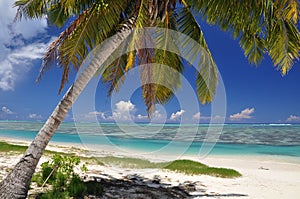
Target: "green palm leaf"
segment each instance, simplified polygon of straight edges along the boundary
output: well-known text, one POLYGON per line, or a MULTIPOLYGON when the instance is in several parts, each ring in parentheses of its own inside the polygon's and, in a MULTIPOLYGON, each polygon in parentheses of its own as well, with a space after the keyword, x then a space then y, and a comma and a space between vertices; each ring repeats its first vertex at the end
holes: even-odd
MULTIPOLYGON (((20 18, 23 16, 26 18, 40 18, 44 16, 46 14, 49 20, 49 21, 56 25, 62 26, 61 25, 70 17, 76 15, 78 15, 85 10, 91 5, 94 3, 94 0, 17 0, 13 5, 18 7, 16 18, 20 18)), ((102 1, 101 0, 102 4, 106 4, 102 1)))
POLYGON ((104 84, 106 84, 108 88, 108 96, 112 96, 111 95, 114 91, 117 92, 119 91, 120 86, 124 83, 126 75, 125 69, 127 64, 127 54, 125 54, 121 56, 114 61, 106 68, 101 77, 104 84))
MULTIPOLYGON (((126 4, 115 0, 110 2, 109 6, 103 6, 102 2, 95 3, 80 15, 78 17, 70 26, 69 29, 70 31, 64 32, 52 46, 55 47, 50 52, 58 51, 59 63, 63 70, 63 75, 60 88, 60 92, 62 90, 64 85, 68 80, 68 76, 71 65, 77 70, 78 68, 89 53, 89 49, 93 49, 96 45, 100 43, 112 34, 112 31, 118 26, 121 13, 124 8, 126 4)), ((43 66, 47 66, 52 59, 48 60, 47 55, 43 66)))
POLYGON ((265 53, 269 54, 274 63, 281 71, 283 75, 292 67, 295 61, 299 59, 299 32, 296 25, 299 23, 299 1, 295 0, 284 0, 280 1, 270 0, 244 1, 218 0, 207 0, 209 1, 199 0, 192 1, 190 0, 186 0, 189 6, 202 15, 207 22, 211 24, 217 25, 223 29, 223 30, 232 32, 235 38, 239 38, 241 47, 245 50, 245 55, 251 63, 257 64, 262 60, 265 53))
POLYGON ((48 8, 51 4, 49 0, 19 0, 14 3, 14 6, 18 7, 18 10, 16 15, 16 19, 21 19, 22 17, 29 18, 40 18, 47 13, 47 10, 48 8))
POLYGON ((199 72, 196 73, 197 81, 196 79, 197 92, 199 100, 203 104, 211 102, 214 96, 215 96, 217 84, 218 76, 217 72, 216 65, 210 52, 202 31, 199 25, 188 7, 184 7, 176 10, 176 17, 178 25, 178 30, 184 34, 190 37, 194 40, 198 42, 202 48, 202 49, 195 48, 191 47, 192 45, 189 40, 186 40, 186 43, 184 44, 185 48, 190 50, 186 50, 189 63, 192 63, 196 61, 199 72), (199 59, 199 61, 196 60, 199 59))
POLYGON ((176 90, 181 87, 181 74, 184 70, 183 61, 179 54, 179 50, 174 41, 176 38, 171 37, 174 35, 168 33, 170 29, 177 30, 176 24, 176 20, 172 11, 168 11, 165 16, 163 21, 158 23, 157 26, 160 28, 154 36, 155 43, 158 48, 155 50, 154 61, 157 64, 154 69, 154 76, 155 80, 158 84, 156 90, 156 101, 161 104, 164 104, 172 98, 176 90), (171 48, 174 52, 167 51, 171 48))
POLYGON ((268 39, 269 47, 269 53, 274 63, 274 65, 278 65, 278 70, 279 68, 284 76, 291 68, 294 63, 294 60, 299 59, 300 41, 299 31, 291 21, 287 21, 280 20, 276 21, 272 29, 272 33, 268 39), (297 41, 298 42, 293 42, 293 41, 297 41))
POLYGON ((176 49, 177 47, 173 41, 174 38, 171 38, 169 32, 168 34, 169 29, 176 29, 176 21, 173 15, 173 12, 169 11, 167 8, 165 13, 157 11, 157 12, 161 17, 154 22, 150 21, 147 23, 154 23, 153 25, 164 29, 152 34, 153 33, 148 32, 144 35, 143 39, 151 43, 155 44, 156 48, 154 49, 143 49, 138 51, 138 56, 142 86, 144 100, 147 107, 148 115, 150 117, 154 110, 157 103, 164 104, 170 100, 173 96, 175 91, 181 86, 181 77, 180 75, 183 71, 183 65, 180 56, 173 52, 169 52, 167 49, 167 45, 171 45, 173 49, 176 49))

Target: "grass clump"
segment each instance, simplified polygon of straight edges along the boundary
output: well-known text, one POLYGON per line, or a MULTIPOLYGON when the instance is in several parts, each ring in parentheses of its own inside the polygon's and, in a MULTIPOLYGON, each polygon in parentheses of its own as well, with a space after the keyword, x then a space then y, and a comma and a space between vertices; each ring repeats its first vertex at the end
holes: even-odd
POLYGON ((0 141, 0 152, 9 152, 13 151, 15 152, 24 153, 27 148, 27 146, 23 146, 19 145, 9 144, 6 142, 4 142, 0 141))
POLYGON ((124 168, 135 168, 139 169, 150 168, 162 168, 169 164, 169 162, 157 162, 159 163, 154 162, 150 162, 149 160, 135 158, 125 157, 121 157, 108 156, 104 157, 100 157, 96 159, 99 159, 97 160, 105 164, 115 165, 124 168))
POLYGON ((241 175, 238 171, 231 169, 210 167, 204 164, 190 160, 175 160, 165 167, 165 169, 172 170, 172 171, 181 172, 190 175, 207 175, 225 178, 231 178, 240 177, 241 175))
MULTIPOLYGON (((0 141, 0 152, 6 153, 15 152, 17 154, 21 154, 25 152, 28 147, 28 146, 23 145, 11 144, 10 144, 6 142, 0 141)), ((71 156, 75 154, 72 154, 66 153, 53 151, 47 150, 45 150, 45 154, 48 155, 52 155, 54 154, 66 156, 71 156)))

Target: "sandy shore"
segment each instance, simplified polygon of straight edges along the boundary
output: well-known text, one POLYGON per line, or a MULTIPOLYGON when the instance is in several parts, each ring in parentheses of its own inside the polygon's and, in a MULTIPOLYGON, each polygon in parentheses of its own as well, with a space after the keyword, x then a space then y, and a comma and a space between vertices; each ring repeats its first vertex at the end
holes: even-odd
MULTIPOLYGON (((202 198, 265 198, 276 199, 287 198, 294 199, 299 198, 300 194, 300 164, 299 160, 275 156, 220 156, 209 156, 200 159, 194 156, 182 156, 181 159, 190 159, 199 161, 213 167, 222 167, 235 169, 241 173, 242 177, 231 179, 226 179, 202 175, 200 176, 191 176, 168 171, 161 169, 127 169, 109 166, 88 165, 88 175, 121 179, 129 175, 138 175, 145 179, 152 179, 159 176, 161 182, 175 186, 185 183, 189 181, 195 183, 197 187, 197 191, 191 193, 202 198)), ((21 156, 12 154, 4 156, 2 154, 0 158, 0 168, 1 172, 0 179, 13 167, 21 156)), ((67 152, 75 152, 79 155, 92 155, 83 149, 79 150, 74 149, 82 146, 77 145, 53 143, 46 149, 67 152)), ((107 148, 97 150, 96 154, 105 156, 109 155, 114 156, 122 156, 125 154, 120 154, 107 148)), ((171 157, 153 157, 149 156, 144 158, 154 161, 173 159, 171 157)), ((28 145, 28 142, 22 142, 15 140, 1 138, 1 140, 11 143, 28 145)), ((43 157, 40 163, 48 159, 43 157)), ((141 155, 137 158, 143 158, 141 155)), ((138 156, 134 155, 135 159, 138 156)))

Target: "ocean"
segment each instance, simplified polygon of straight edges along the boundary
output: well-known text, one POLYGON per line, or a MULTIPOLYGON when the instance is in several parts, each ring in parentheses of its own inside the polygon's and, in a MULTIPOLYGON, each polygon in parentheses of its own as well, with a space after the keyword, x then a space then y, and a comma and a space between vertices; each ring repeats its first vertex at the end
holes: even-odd
MULTIPOLYGON (((159 156, 161 154, 178 154, 197 155, 204 156, 209 154, 216 155, 266 155, 275 157, 280 156, 288 157, 300 160, 300 124, 235 124, 215 125, 201 124, 197 125, 159 124, 123 124, 105 123, 101 124, 85 123, 63 123, 53 137, 51 142, 82 144, 89 149, 95 149, 103 147, 112 147, 114 151, 131 152, 132 150, 159 156)), ((29 141, 33 140, 43 123, 37 122, 0 121, 0 137, 11 138, 17 140, 24 140, 29 141)))

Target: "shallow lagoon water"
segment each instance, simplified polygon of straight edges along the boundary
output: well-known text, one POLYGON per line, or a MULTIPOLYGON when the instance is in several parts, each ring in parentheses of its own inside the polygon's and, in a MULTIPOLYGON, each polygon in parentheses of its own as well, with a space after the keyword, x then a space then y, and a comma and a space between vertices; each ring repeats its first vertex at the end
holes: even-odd
MULTIPOLYGON (((207 153, 215 155, 260 155, 283 156, 298 158, 300 159, 300 125, 274 124, 225 124, 221 133, 214 133, 214 129, 220 130, 220 125, 210 126, 212 131, 207 134, 209 125, 205 124, 195 125, 161 124, 153 125, 145 124, 123 125, 119 125, 112 123, 99 124, 83 123, 63 123, 58 130, 52 139, 53 142, 72 143, 82 143, 86 146, 101 147, 102 145, 115 147, 121 149, 129 149, 141 151, 148 153, 155 152, 167 154, 170 153, 184 153, 190 155, 196 155, 203 153, 207 153), (217 142, 210 142, 212 136, 217 142), (207 152, 205 147, 210 148, 207 152)), ((2 121, 0 124, 0 137, 3 137, 22 140, 33 140, 36 134, 43 124, 36 122, 10 122, 2 121)))

